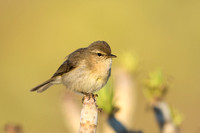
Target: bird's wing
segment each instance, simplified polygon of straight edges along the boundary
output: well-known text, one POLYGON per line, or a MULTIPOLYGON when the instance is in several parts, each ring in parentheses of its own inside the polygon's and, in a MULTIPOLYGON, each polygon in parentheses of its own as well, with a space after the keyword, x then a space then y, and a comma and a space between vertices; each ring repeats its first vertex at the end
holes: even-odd
POLYGON ((52 78, 63 74, 68 72, 76 68, 79 64, 83 58, 82 59, 85 50, 87 49, 83 48, 80 48, 82 49, 79 49, 70 54, 67 58, 66 61, 63 62, 63 63, 54 74, 52 77, 52 78))
POLYGON ((64 73, 70 72, 69 71, 70 69, 68 68, 70 68, 67 62, 67 59, 58 69, 54 74, 52 77, 55 77, 63 74, 64 73))

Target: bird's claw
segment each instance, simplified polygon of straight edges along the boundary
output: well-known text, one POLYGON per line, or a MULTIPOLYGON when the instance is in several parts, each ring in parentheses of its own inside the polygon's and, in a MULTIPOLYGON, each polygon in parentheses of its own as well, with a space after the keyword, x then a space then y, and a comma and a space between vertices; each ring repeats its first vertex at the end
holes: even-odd
POLYGON ((88 100, 90 100, 92 97, 95 101, 97 96, 98 98, 98 94, 88 93, 83 92, 81 93, 85 95, 83 96, 82 100, 82 104, 87 96, 88 100))

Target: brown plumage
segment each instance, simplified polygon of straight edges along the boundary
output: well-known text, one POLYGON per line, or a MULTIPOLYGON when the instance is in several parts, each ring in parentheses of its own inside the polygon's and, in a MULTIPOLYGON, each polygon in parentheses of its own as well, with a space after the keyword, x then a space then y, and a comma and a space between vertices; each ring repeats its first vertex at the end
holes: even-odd
POLYGON ((111 49, 109 45, 104 41, 96 41, 87 47, 78 49, 70 54, 64 62, 58 69, 50 79, 30 90, 33 91, 42 92, 47 89, 51 86, 55 84, 64 84, 67 88, 76 92, 83 93, 92 93, 102 88, 106 83, 110 75, 112 60, 112 58, 117 56, 111 54, 111 49))

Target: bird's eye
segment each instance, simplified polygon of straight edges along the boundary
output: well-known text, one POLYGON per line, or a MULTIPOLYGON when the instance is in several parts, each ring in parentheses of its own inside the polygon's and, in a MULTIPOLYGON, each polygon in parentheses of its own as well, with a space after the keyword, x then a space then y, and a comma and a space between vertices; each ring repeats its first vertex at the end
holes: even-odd
POLYGON ((102 56, 102 54, 101 53, 97 53, 98 56, 102 56))

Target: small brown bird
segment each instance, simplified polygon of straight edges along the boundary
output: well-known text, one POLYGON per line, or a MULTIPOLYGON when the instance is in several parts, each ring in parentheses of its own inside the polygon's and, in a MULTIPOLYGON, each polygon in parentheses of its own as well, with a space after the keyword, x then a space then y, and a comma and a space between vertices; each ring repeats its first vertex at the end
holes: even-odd
POLYGON ((111 71, 112 59, 117 57, 111 53, 111 49, 109 45, 104 41, 96 41, 87 47, 78 49, 69 55, 68 56, 66 60, 59 68, 53 76, 48 80, 32 89, 30 90, 33 91, 42 92, 49 88, 51 86, 57 84, 64 84, 67 88, 71 90, 79 93, 86 94, 93 93, 101 89, 107 82, 110 76, 111 71))

